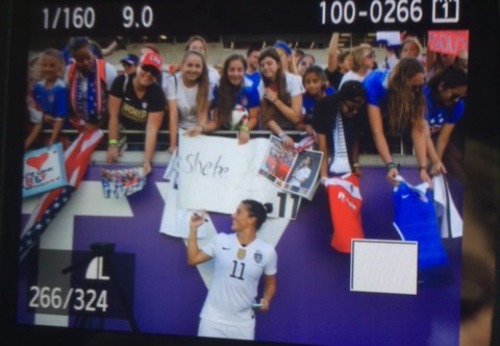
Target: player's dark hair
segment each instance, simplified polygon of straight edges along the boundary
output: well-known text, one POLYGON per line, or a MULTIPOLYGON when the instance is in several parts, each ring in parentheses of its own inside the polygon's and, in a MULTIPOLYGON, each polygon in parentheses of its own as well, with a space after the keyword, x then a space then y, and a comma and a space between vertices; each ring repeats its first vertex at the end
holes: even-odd
POLYGON ((306 75, 310 74, 314 74, 320 79, 321 83, 321 89, 323 92, 326 88, 327 82, 327 78, 325 72, 323 68, 317 65, 311 65, 311 66, 307 68, 303 75, 302 79, 304 87, 305 87, 305 79, 306 75))
POLYGON ((87 47, 91 45, 91 41, 86 37, 72 37, 68 43, 67 47, 68 51, 72 54, 80 49, 84 47, 87 47))
POLYGON ((467 72, 460 68, 454 65, 451 65, 446 68, 431 78, 428 83, 432 98, 438 99, 439 95, 439 87, 441 84, 443 88, 447 89, 459 87, 463 86, 467 86, 467 72))
POLYGON ((97 42, 93 41, 90 42, 90 47, 93 54, 99 59, 103 59, 104 57, 102 50, 102 48, 97 42))
POLYGON ((346 101, 346 100, 354 102, 365 102, 365 89, 362 83, 358 81, 354 80, 349 80, 342 84, 338 92, 338 96, 341 101, 346 101))
POLYGON ((256 219, 255 229, 258 231, 267 218, 268 213, 272 212, 273 208, 271 203, 265 203, 263 204, 255 200, 248 199, 241 202, 247 207, 248 212, 251 217, 255 217, 256 219))
POLYGON ((255 51, 259 53, 260 53, 261 49, 259 47, 255 46, 252 46, 247 49, 246 56, 248 57, 255 51))

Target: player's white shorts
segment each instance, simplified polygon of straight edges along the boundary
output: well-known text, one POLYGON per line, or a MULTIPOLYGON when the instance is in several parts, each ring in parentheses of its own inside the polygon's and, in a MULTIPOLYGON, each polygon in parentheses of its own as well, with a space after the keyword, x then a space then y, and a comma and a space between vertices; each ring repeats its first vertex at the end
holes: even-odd
POLYGON ((199 323, 198 336, 203 337, 227 338, 231 339, 235 339, 254 340, 255 334, 255 326, 256 322, 255 318, 247 322, 235 324, 231 324, 214 321, 201 318, 199 323))

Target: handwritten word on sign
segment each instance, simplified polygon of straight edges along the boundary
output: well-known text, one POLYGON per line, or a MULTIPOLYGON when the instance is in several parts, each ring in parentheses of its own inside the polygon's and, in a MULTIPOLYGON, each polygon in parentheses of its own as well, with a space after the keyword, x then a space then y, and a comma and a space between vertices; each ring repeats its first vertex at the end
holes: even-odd
POLYGON ((451 31, 428 31, 428 40, 427 49, 431 51, 446 54, 453 55, 457 55, 463 51, 467 52, 468 50, 469 33, 468 30, 459 30, 455 31, 449 30, 451 31))
POLYGON ((256 138, 243 145, 239 145, 236 139, 202 135, 194 137, 190 137, 181 135, 179 141, 178 161, 179 165, 178 190, 178 207, 184 209, 204 209, 208 211, 232 214, 240 202, 245 199, 254 199, 263 203, 273 203, 274 217, 294 219, 297 214, 300 200, 289 200, 284 192, 257 174, 262 163, 270 140, 266 138, 256 138))
POLYGON ((210 155, 210 159, 204 161, 201 152, 188 154, 185 158, 185 165, 183 165, 183 171, 188 174, 200 174, 203 176, 208 176, 214 178, 223 178, 227 174, 229 170, 228 166, 223 165, 222 160, 222 155, 218 155, 213 161, 213 155, 210 155))

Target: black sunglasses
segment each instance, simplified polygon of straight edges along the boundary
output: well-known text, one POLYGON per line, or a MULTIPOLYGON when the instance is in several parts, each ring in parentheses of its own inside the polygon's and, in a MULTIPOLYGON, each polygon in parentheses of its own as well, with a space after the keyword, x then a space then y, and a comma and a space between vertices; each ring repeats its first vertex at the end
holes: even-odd
POLYGON ((159 71, 155 68, 151 66, 147 65, 142 65, 141 68, 144 72, 148 73, 154 76, 157 76, 159 73, 159 71))

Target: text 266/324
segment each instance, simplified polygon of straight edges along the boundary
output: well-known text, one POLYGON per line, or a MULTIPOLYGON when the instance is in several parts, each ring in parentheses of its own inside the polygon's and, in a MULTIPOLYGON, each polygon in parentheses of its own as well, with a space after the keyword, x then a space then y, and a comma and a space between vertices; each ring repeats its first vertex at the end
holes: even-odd
POLYGON ((106 289, 98 290, 89 288, 85 289, 81 288, 73 288, 63 289, 59 287, 37 286, 30 286, 30 297, 28 304, 28 308, 41 309, 68 310, 90 312, 100 312, 105 313, 108 309, 108 293, 106 289))

